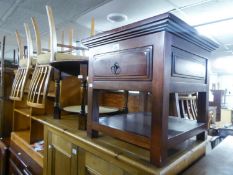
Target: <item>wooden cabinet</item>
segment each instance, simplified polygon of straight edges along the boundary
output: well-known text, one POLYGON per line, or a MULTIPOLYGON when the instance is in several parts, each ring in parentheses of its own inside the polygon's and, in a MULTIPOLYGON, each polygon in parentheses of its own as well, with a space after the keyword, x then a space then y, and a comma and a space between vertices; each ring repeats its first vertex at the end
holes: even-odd
POLYGON ((47 165, 46 174, 57 175, 65 175, 63 174, 70 175, 77 175, 78 169, 78 148, 77 146, 73 144, 65 138, 52 132, 48 132, 47 134, 48 138, 47 152, 47 165))
POLYGON ((186 140, 197 135, 198 140, 204 140, 208 118, 208 76, 207 72, 209 54, 218 46, 215 43, 201 36, 191 27, 170 13, 165 13, 142 21, 96 35, 87 39, 83 40, 83 44, 89 47, 90 55, 89 59, 88 88, 88 104, 87 133, 93 138, 98 136, 98 131, 103 133, 150 150, 150 159, 151 163, 157 166, 163 166, 167 163, 169 150, 182 143, 186 140), (151 95, 151 103, 152 109, 149 111, 138 111, 121 115, 104 116, 99 113, 99 97, 101 92, 108 90, 116 90, 137 91, 151 95), (170 96, 176 93, 198 93, 197 106, 197 120, 188 120, 174 116, 169 116, 169 112, 170 96))
POLYGON ((57 130, 46 126, 45 129, 45 144, 44 171, 44 175, 93 175, 130 175, 128 174, 136 175, 141 173, 146 175, 148 173, 143 173, 137 169, 131 167, 126 165, 122 166, 125 168, 123 168, 117 165, 114 159, 110 161, 103 158, 107 156, 105 155, 102 158, 101 153, 96 155, 92 153, 96 149, 89 146, 91 145, 87 145, 87 150, 84 145, 80 142, 81 140, 73 138, 61 132, 61 130, 57 130))
POLYGON ((176 152, 169 161, 170 162, 169 166, 162 168, 157 168, 149 163, 149 152, 144 149, 128 143, 106 136, 101 136, 101 138, 95 139, 91 139, 87 137, 86 132, 77 129, 77 117, 63 118, 61 120, 45 118, 44 137, 45 143, 43 173, 45 175, 60 175, 58 174, 72 175, 144 175, 176 174, 181 171, 204 154, 206 145, 205 142, 188 141, 175 151, 176 152), (191 149, 182 149, 188 145, 189 145, 191 149))
POLYGON ((116 166, 110 162, 103 159, 102 158, 90 153, 91 152, 85 152, 85 175, 131 175, 129 174, 133 175, 140 174, 136 169, 135 171, 130 173, 125 170, 122 169, 116 166))

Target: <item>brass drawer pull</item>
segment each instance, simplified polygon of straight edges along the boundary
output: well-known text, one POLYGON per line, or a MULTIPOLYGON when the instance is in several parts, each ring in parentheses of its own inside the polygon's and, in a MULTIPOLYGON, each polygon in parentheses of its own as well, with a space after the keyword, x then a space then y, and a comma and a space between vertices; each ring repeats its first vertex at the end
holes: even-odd
POLYGON ((112 67, 111 65, 111 71, 114 75, 118 75, 121 71, 121 70, 120 66, 116 61, 112 67))

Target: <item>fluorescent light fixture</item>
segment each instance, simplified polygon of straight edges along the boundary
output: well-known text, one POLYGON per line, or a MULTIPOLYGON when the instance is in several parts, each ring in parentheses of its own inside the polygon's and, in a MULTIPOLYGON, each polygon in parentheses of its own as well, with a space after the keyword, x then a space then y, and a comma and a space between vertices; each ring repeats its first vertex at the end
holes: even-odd
POLYGON ((112 13, 108 15, 107 16, 107 20, 113 23, 117 23, 122 22, 127 20, 128 18, 125 14, 117 13, 112 13))
POLYGON ((233 35, 233 29, 232 31, 233 25, 233 19, 225 21, 223 21, 215 23, 213 23, 197 27, 196 28, 200 34, 210 37, 212 36, 216 36, 219 37, 228 35, 230 35, 228 36, 233 35))
POLYGON ((214 61, 213 61, 212 65, 214 69, 218 72, 226 73, 231 74, 233 74, 233 67, 232 69, 233 61, 233 56, 229 56, 225 57, 218 58, 214 61))

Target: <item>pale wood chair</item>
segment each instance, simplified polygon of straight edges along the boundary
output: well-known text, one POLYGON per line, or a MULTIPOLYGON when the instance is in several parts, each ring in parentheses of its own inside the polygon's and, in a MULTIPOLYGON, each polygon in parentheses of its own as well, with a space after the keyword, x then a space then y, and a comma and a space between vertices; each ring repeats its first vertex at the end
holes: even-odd
MULTIPOLYGON (((51 64, 60 71, 68 73, 72 75, 76 75, 82 74, 79 69, 80 65, 80 63, 87 65, 87 64, 88 62, 88 57, 80 55, 73 55, 72 52, 74 47, 72 46, 73 40, 73 30, 70 30, 69 35, 69 43, 68 45, 64 45, 64 32, 62 32, 62 44, 58 45, 57 41, 57 37, 56 33, 55 24, 53 13, 51 7, 47 6, 46 7, 50 31, 50 46, 51 52, 45 56, 39 57, 40 61, 38 62, 42 64, 46 64, 50 63, 51 64), (70 66, 74 67, 71 65, 76 65, 77 67, 75 71, 69 71, 73 69, 70 66), (56 46, 61 46, 61 52, 58 51, 58 47, 56 46), (64 47, 68 48, 68 52, 64 51, 64 47)), ((61 111, 59 98, 60 100, 60 91, 59 89, 60 85, 60 81, 62 78, 60 75, 56 81, 56 88, 57 86, 56 93, 54 116, 56 118, 60 118, 60 113, 61 111)), ((83 76, 79 76, 81 79, 82 84, 81 87, 81 95, 85 94, 86 81, 87 71, 87 67, 86 65, 86 73, 85 70, 83 76)), ((81 111, 82 114, 85 109, 84 107, 76 106, 77 108, 71 108, 75 110, 78 108, 83 109, 81 111)), ((81 96, 83 102, 84 100, 85 96, 81 96)))
MULTIPOLYGON (((43 54, 38 54, 38 59, 37 63, 40 65, 48 64, 55 61, 70 61, 79 59, 80 60, 88 60, 88 57, 85 56, 75 55, 58 51, 58 45, 56 31, 54 19, 53 14, 51 7, 47 6, 46 7, 47 14, 48 18, 50 35, 50 52, 43 54)), ((69 43, 72 44, 72 33, 71 31, 69 43)), ((68 45, 67 47, 71 50, 72 50, 72 45, 68 45)), ((64 45, 63 47, 65 47, 64 45)))
POLYGON ((183 118, 194 120, 198 119, 197 118, 197 94, 181 94, 175 93, 176 106, 177 114, 178 117, 183 118))
MULTIPOLYGON (((43 108, 45 107, 46 96, 47 96, 50 77, 52 69, 50 65, 51 62, 65 61, 80 60, 86 60, 89 58, 82 56, 69 54, 72 52, 72 44, 71 46, 73 35, 73 31, 70 32, 69 42, 68 49, 69 47, 69 52, 64 52, 64 49, 65 45, 61 44, 60 45, 62 49, 62 53, 58 51, 58 46, 56 33, 53 15, 50 7, 46 6, 46 8, 48 16, 50 32, 49 42, 50 46, 48 50, 49 52, 43 53, 41 47, 41 41, 39 29, 37 21, 35 17, 32 18, 32 23, 35 35, 37 52, 36 50, 37 56, 36 54, 37 60, 37 64, 33 73, 32 79, 30 83, 27 104, 28 105, 32 107, 43 108)), ((62 43, 64 43, 64 32, 62 35, 62 43)))
POLYGON ((19 66, 16 73, 14 81, 13 81, 11 93, 9 97, 11 100, 20 101, 22 100, 25 87, 26 83, 26 81, 28 78, 29 73, 31 68, 36 64, 36 60, 33 57, 33 51, 32 40, 29 27, 28 24, 24 24, 25 32, 26 32, 27 44, 27 52, 26 56, 23 54, 24 50, 21 37, 18 31, 16 31, 16 37, 19 53, 18 51, 19 59, 19 66))
MULTIPOLYGON (((76 76, 79 75, 78 77, 81 81, 80 94, 81 104, 72 106, 65 106, 62 110, 73 113, 77 113, 81 115, 79 122, 82 123, 79 127, 79 129, 85 129, 86 125, 87 105, 87 101, 86 96, 87 92, 87 73, 88 57, 81 55, 72 55, 72 53, 76 48, 81 49, 83 48, 74 47, 72 46, 73 40, 73 30, 70 30, 69 35, 69 45, 63 45, 63 43, 60 45, 57 44, 57 38, 54 19, 53 14, 51 7, 47 6, 46 5, 46 9, 49 23, 50 33, 50 46, 51 52, 44 56, 38 57, 38 64, 47 64, 49 63, 62 72, 69 73, 76 76), (57 46, 62 46, 68 48, 66 52, 62 47, 61 50, 63 52, 59 52, 57 46), (70 70, 74 70, 73 72, 70 70)), ((60 118, 60 113, 61 111, 59 101, 60 95, 59 84, 62 77, 60 76, 56 81, 56 88, 57 86, 56 94, 54 114, 54 118, 60 118)), ((100 106, 100 113, 112 113, 117 111, 120 109, 104 107, 100 106)), ((94 33, 94 19, 92 19, 92 30, 91 35, 95 34, 94 33)), ((62 31, 62 42, 64 42, 64 34, 62 31)))
POLYGON ((40 64, 39 61, 40 59, 38 58, 42 55, 46 54, 47 53, 43 53, 41 47, 41 41, 39 29, 37 21, 35 17, 33 17, 32 20, 33 27, 35 35, 36 43, 36 55, 37 63, 33 72, 31 82, 30 80, 28 96, 27 101, 27 105, 31 107, 40 108, 45 108, 45 105, 48 88, 49 80, 51 72, 51 66, 47 64, 40 64))

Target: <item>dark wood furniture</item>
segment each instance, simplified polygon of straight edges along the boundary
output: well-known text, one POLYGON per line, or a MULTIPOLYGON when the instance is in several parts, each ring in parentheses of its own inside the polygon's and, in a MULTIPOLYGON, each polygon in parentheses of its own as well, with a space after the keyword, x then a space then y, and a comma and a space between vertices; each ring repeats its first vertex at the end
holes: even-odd
POLYGON ((232 167, 233 161, 233 157, 228 155, 232 155, 233 153, 233 136, 229 136, 221 142, 216 148, 204 157, 198 161, 185 171, 182 173, 180 174, 185 175, 198 175, 196 174, 207 175, 218 174, 231 175, 233 171, 233 165, 232 167))
POLYGON ((221 119, 221 108, 223 101, 222 101, 223 99, 222 98, 225 93, 225 90, 211 90, 212 93, 214 98, 212 103, 211 101, 209 105, 211 106, 215 106, 217 107, 216 112, 216 121, 220 121, 221 119))
POLYGON ((14 78, 14 71, 15 66, 12 64, 6 64, 4 52, 5 52, 5 42, 6 38, 4 35, 3 39, 1 51, 1 56, 0 75, 0 137, 2 138, 11 136, 10 135, 11 129, 12 129, 11 125, 12 121, 12 103, 9 99, 9 95, 11 90, 11 86, 14 78))
POLYGON ((9 149, 9 138, 3 138, 5 139, 1 139, 0 142, 0 174, 3 175, 8 174, 8 168, 7 170, 8 165, 9 149))
POLYGON ((55 68, 59 71, 59 75, 55 81, 56 81, 56 95, 54 109, 54 118, 60 119, 61 117, 60 98, 60 81, 66 77, 68 76, 66 75, 62 76, 62 73, 64 73, 74 76, 82 75, 80 76, 79 76, 81 80, 81 95, 82 93, 81 102, 81 109, 80 113, 82 114, 86 114, 85 110, 86 100, 85 102, 86 96, 86 91, 87 84, 86 86, 87 80, 88 64, 88 60, 84 60, 80 59, 81 60, 65 61, 60 61, 56 62, 56 61, 50 63, 51 66, 55 68))
POLYGON ((201 140, 205 139, 206 124, 208 119, 208 75, 207 71, 209 54, 218 46, 215 43, 201 36, 192 28, 172 14, 167 13, 141 21, 100 34, 82 41, 90 49, 88 89, 88 118, 87 131, 90 137, 97 137, 99 131, 150 150, 150 157, 151 163, 157 166, 161 166, 165 164, 167 159, 168 149, 194 136, 201 140), (152 111, 148 113, 147 112, 131 113, 120 115, 107 117, 99 115, 98 106, 98 96, 101 90, 120 90, 130 90, 148 92, 152 94, 152 111), (169 98, 171 93, 194 93, 198 92, 197 107, 197 120, 193 120, 181 119, 177 117, 169 117, 169 98))
POLYGON ((42 175, 43 173, 43 169, 27 154, 18 146, 13 142, 11 142, 9 150, 10 150, 9 163, 9 174, 15 174, 32 175, 42 175))

